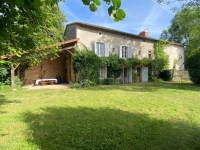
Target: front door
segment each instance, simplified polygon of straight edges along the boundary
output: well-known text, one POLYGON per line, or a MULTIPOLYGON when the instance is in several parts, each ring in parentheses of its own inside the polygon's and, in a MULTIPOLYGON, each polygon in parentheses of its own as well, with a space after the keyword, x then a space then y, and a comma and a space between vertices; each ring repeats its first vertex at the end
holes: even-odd
POLYGON ((142 67, 141 70, 141 82, 148 82, 148 67, 142 67))
POLYGON ((128 69, 126 68, 124 68, 124 83, 128 83, 128 69))

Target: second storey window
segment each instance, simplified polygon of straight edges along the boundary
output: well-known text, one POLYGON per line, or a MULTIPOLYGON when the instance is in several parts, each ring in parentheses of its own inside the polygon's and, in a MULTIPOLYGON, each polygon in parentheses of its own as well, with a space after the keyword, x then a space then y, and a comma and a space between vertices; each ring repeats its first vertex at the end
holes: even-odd
POLYGON ((122 46, 122 58, 128 58, 128 47, 126 46, 122 46))
POLYGON ((119 46, 119 53, 118 53, 120 58, 132 58, 132 46, 119 46))
POLYGON ((107 43, 95 42, 94 44, 95 54, 99 56, 100 57, 109 57, 109 44, 107 43))
POLYGON ((104 52, 105 54, 105 47, 104 43, 101 43, 97 42, 96 47, 97 45, 96 49, 97 47, 97 55, 100 56, 105 56, 104 52))

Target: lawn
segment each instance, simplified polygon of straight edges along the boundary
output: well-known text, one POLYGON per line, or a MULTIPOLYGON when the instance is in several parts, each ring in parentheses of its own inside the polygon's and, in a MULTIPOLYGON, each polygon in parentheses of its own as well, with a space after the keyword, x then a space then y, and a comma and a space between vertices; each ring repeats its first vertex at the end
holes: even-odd
POLYGON ((200 150, 200 87, 192 85, 191 83, 171 83, 163 82, 151 83, 140 83, 125 85, 102 86, 80 89, 68 89, 62 90, 58 89, 34 90, 21 90, 12 92, 0 93, 0 150, 75 150, 77 149, 96 150, 102 149, 105 150, 181 150, 200 150))

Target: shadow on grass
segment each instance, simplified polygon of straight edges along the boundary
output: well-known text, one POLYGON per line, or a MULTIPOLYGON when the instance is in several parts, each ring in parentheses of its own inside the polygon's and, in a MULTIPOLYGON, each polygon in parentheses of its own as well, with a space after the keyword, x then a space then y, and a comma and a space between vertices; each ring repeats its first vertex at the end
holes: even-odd
POLYGON ((5 111, 1 111, 2 105, 6 105, 12 103, 22 103, 20 101, 14 100, 11 101, 6 99, 5 96, 0 94, 0 114, 7 113, 5 111))
POLYGON ((131 113, 119 110, 105 108, 95 109, 85 107, 73 108, 69 107, 63 108, 51 107, 43 109, 43 113, 38 114, 34 114, 30 112, 23 114, 24 118, 24 122, 28 125, 27 133, 26 137, 28 142, 35 145, 42 150, 55 150, 78 149, 82 150, 85 149, 89 150, 93 149, 100 150, 98 149, 113 150, 127 150, 132 149, 147 150, 166 150, 179 149, 183 150, 188 149, 192 150, 200 149, 200 129, 196 125, 179 120, 165 121, 150 118, 147 114, 131 113))
POLYGON ((105 85, 94 87, 85 88, 81 88, 81 90, 100 90, 104 91, 111 90, 122 90, 128 92, 126 91, 135 92, 155 92, 160 89, 164 89, 179 90, 183 91, 184 90, 195 91, 200 92, 200 87, 191 83, 187 83, 169 82, 142 82, 140 83, 127 84, 113 85, 105 85))

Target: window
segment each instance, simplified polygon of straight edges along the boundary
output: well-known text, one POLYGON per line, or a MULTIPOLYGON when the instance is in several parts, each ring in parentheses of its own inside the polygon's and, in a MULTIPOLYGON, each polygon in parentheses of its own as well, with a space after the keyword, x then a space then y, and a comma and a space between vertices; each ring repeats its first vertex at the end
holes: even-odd
POLYGON ((128 58, 128 47, 126 46, 122 46, 122 58, 128 58))
POLYGON ((106 78, 107 75, 105 74, 107 74, 106 71, 107 73, 106 69, 107 71, 106 67, 101 67, 100 70, 100 78, 106 78))
POLYGON ((141 51, 140 52, 139 50, 138 55, 141 55, 141 51))
POLYGON ((97 47, 97 55, 100 56, 105 56, 105 47, 104 43, 101 43, 97 42, 96 47, 97 45, 96 49, 97 47))
POLYGON ((148 58, 151 59, 152 58, 152 54, 150 49, 148 53, 148 58))
POLYGON ((124 46, 120 45, 119 48, 119 53, 118 53, 120 58, 132 58, 133 53, 132 50, 132 46, 124 46))
POLYGON ((98 35, 102 35, 102 34, 99 30, 98 35))
POLYGON ((99 57, 103 57, 101 56, 105 57, 109 57, 109 46, 110 48, 109 43, 94 42, 94 48, 95 54, 99 56, 99 57))

